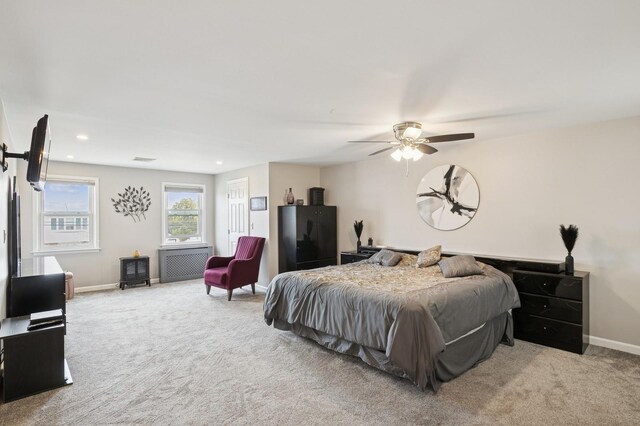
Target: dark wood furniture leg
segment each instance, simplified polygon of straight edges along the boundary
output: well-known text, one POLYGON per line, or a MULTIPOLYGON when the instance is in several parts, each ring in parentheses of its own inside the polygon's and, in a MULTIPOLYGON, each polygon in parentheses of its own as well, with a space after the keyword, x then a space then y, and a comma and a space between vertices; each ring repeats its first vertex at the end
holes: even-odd
POLYGON ((255 283, 252 283, 251 286, 252 292, 255 296, 255 283))
POLYGON ((211 294, 210 293, 211 286, 205 284, 206 290, 207 295, 211 294))
POLYGON ((227 291, 228 295, 228 301, 230 301, 232 296, 233 291, 232 289, 228 289, 227 291))

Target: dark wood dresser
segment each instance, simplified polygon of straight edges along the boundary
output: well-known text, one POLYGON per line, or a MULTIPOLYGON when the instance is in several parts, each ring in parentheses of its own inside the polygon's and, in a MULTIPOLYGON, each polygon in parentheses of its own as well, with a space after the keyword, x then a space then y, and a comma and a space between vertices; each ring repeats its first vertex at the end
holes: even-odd
POLYGON ((517 269, 513 271, 513 280, 519 293, 522 308, 513 310, 514 326, 514 337, 520 339, 576 353, 583 354, 588 345, 589 331, 589 272, 575 271, 574 275, 566 275, 562 273, 549 273, 528 271, 517 269))
POLYGON ((337 208, 333 206, 301 206, 292 205, 278 207, 278 245, 279 273, 290 271, 312 269, 337 264, 337 208))

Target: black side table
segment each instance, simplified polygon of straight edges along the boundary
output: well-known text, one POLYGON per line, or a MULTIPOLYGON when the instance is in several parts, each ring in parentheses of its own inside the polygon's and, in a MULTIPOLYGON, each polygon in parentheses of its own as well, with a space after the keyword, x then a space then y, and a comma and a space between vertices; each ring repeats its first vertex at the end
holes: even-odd
POLYGON ((149 256, 140 256, 138 257, 120 257, 120 287, 123 291, 126 284, 137 284, 144 283, 150 287, 149 256))
POLYGON ((340 253, 341 264, 353 263, 367 259, 373 255, 370 253, 359 253, 356 251, 345 251, 340 253))

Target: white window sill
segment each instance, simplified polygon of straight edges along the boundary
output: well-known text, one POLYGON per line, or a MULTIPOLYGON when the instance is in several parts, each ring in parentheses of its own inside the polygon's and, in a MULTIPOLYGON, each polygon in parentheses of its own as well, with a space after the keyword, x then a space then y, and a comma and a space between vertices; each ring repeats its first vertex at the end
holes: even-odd
POLYGON ((48 256, 57 255, 74 254, 95 253, 99 253, 101 250, 101 248, 84 248, 80 249, 72 249, 58 250, 36 251, 32 252, 33 257, 48 256))

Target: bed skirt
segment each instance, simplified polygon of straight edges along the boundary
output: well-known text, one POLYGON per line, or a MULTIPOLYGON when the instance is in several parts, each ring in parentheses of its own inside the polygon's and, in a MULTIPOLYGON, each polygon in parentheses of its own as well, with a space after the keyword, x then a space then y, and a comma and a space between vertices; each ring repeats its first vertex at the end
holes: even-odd
MULTIPOLYGON (((446 344, 446 349, 440 354, 436 363, 435 374, 436 380, 430 380, 429 385, 434 391, 438 390, 442 382, 448 381, 456 377, 490 357, 500 342, 513 346, 513 320, 510 312, 506 312, 488 321, 474 332, 446 344)), ((273 326, 282 330, 289 330, 302 337, 308 338, 329 349, 338 352, 358 357, 371 366, 391 374, 407 379, 412 380, 404 371, 392 364, 386 356, 385 352, 363 346, 338 337, 327 334, 299 324, 292 324, 276 319, 273 326)))

